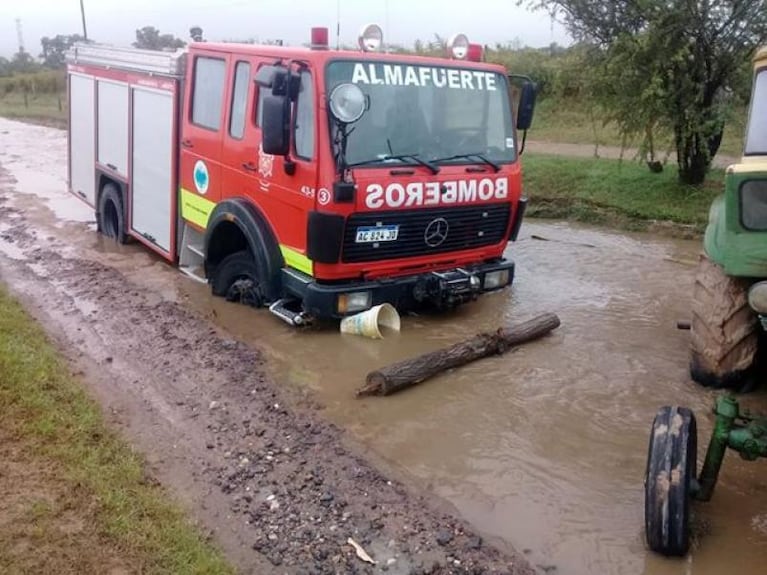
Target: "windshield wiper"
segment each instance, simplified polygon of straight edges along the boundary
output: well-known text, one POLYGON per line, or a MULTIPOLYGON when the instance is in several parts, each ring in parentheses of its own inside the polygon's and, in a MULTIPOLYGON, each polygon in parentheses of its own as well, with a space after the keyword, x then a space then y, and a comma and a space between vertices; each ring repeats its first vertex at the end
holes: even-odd
POLYGON ((438 166, 431 162, 422 159, 416 154, 403 154, 395 155, 387 154, 387 155, 347 165, 348 168, 350 168, 370 164, 382 163, 391 160, 411 160, 417 164, 425 167, 430 170, 432 174, 438 174, 440 170, 438 166))
POLYGON ((448 161, 458 159, 470 159, 474 158, 479 159, 483 163, 487 165, 492 167, 496 173, 500 171, 501 167, 498 163, 494 162, 483 155, 478 153, 469 153, 467 154, 459 154, 447 157, 433 159, 432 162, 437 162, 448 161))

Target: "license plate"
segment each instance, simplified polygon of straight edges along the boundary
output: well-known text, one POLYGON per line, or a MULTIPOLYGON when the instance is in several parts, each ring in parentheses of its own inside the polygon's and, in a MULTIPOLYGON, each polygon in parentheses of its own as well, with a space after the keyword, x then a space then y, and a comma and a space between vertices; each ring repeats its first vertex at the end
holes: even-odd
POLYGON ((356 231, 356 243, 363 243, 386 242, 398 240, 398 230, 399 226, 395 225, 391 225, 389 226, 358 227, 356 231))

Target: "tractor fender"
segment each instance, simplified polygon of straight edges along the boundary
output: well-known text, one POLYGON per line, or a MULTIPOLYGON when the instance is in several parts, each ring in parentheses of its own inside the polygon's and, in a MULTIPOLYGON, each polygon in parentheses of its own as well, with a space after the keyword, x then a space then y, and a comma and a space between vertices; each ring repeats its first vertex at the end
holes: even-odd
POLYGON ((275 233, 262 213, 252 202, 244 198, 235 198, 225 200, 217 204, 209 218, 204 241, 205 271, 207 277, 211 277, 219 263, 230 254, 247 248, 254 257, 264 294, 269 302, 279 298, 281 293, 281 270, 285 264, 275 233))
POLYGON ((725 249, 728 237, 726 217, 726 203, 724 194, 721 194, 713 200, 709 210, 708 221, 705 231, 703 246, 705 253, 709 259, 724 267, 726 262, 726 255, 725 249))

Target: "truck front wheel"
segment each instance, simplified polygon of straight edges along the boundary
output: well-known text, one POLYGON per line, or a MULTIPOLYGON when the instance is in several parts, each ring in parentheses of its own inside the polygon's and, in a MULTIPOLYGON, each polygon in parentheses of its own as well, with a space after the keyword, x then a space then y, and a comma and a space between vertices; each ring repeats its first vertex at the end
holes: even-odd
POLYGON ((125 214, 121 194, 115 185, 111 183, 107 183, 104 187, 99 198, 97 217, 97 224, 99 232, 108 237, 114 239, 121 244, 127 243, 127 236, 125 226, 125 214))
POLYGON ((700 260, 694 286, 692 308, 690 373, 693 380, 705 386, 719 388, 723 387, 738 388, 748 384, 753 375, 753 369, 758 347, 757 317, 748 304, 747 294, 749 283, 743 279, 727 276, 722 268, 703 255, 700 260))
POLYGON ((259 280, 256 262, 249 250, 242 250, 226 256, 216 267, 212 275, 211 282, 212 293, 217 296, 224 297, 229 301, 242 303, 254 307, 263 307, 265 300, 259 280))

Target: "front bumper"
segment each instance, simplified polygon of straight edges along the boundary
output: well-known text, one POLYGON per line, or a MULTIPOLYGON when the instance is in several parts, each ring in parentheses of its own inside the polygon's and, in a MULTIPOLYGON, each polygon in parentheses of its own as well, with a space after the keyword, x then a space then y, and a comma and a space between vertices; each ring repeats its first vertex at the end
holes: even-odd
POLYGON ((422 308, 450 309, 466 302, 476 299, 480 294, 503 289, 513 282, 515 265, 513 261, 503 259, 495 262, 437 272, 431 272, 388 279, 382 279, 363 282, 321 283, 293 269, 283 268, 283 286, 289 295, 301 299, 304 312, 317 319, 341 318, 364 310, 342 313, 338 312, 338 297, 343 294, 366 291, 371 292, 371 306, 386 303, 394 305, 400 312, 422 308), (485 279, 488 273, 508 270, 508 281, 491 289, 485 288, 485 279))

